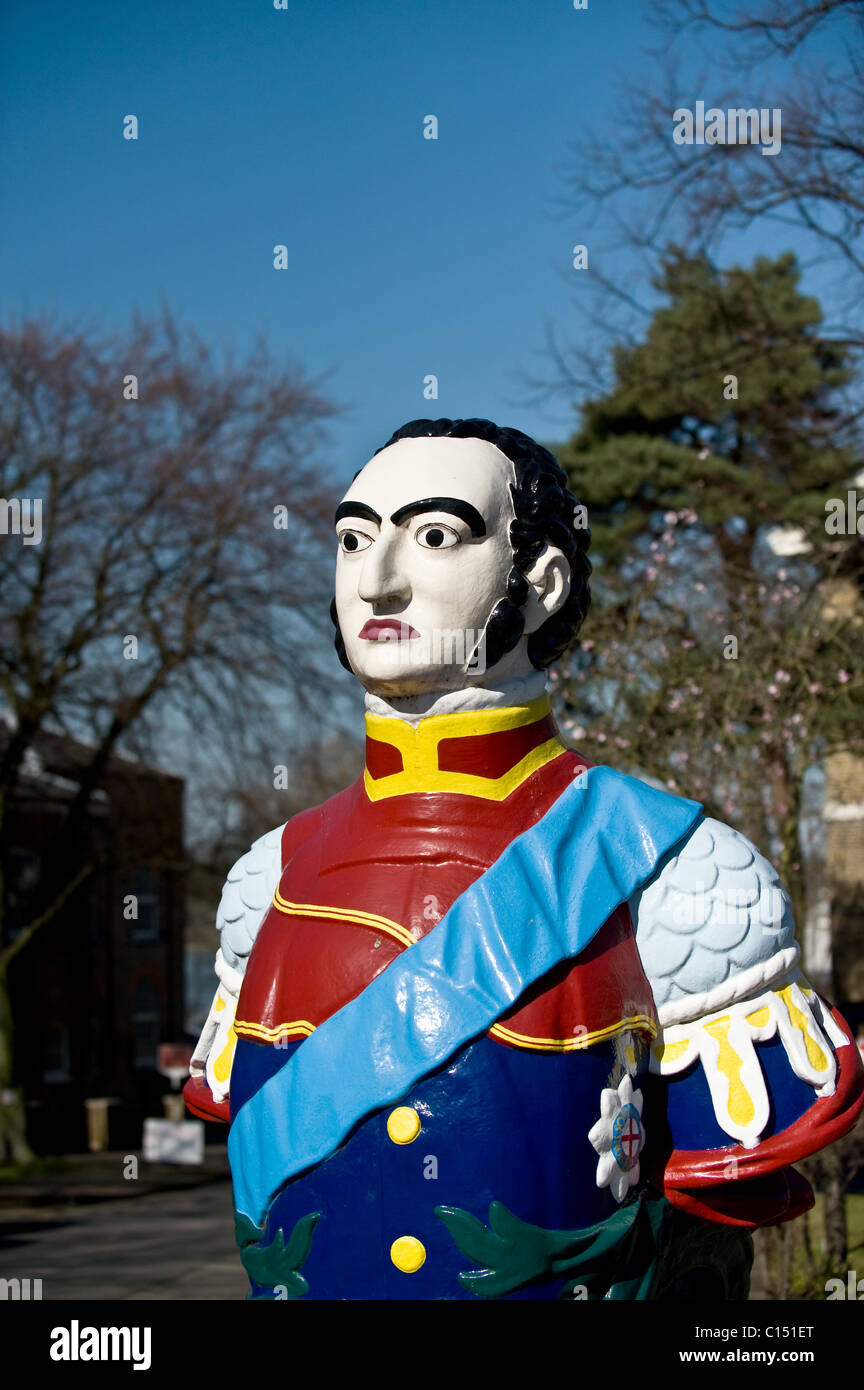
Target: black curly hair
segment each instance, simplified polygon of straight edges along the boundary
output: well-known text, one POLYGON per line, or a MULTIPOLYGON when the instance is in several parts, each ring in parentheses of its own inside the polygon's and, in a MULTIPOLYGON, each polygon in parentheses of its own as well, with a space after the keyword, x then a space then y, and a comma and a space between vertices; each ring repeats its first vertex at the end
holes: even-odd
MULTIPOLYGON (((590 529, 575 525, 581 510, 579 502, 568 490, 566 476, 551 453, 521 431, 478 418, 455 420, 418 419, 401 426, 375 454, 405 438, 452 438, 484 440, 496 446, 514 465, 516 482, 510 485, 515 515, 509 530, 514 561, 506 582, 506 596, 496 604, 485 628, 485 662, 488 670, 518 644, 524 630, 523 606, 530 588, 526 576, 547 542, 560 549, 570 564, 571 588, 564 605, 527 638, 527 655, 535 669, 546 669, 569 646, 579 632, 590 605, 589 577, 592 569, 587 553, 590 543, 590 529)), ((337 618, 334 598, 330 612, 336 630, 334 641, 341 665, 351 670, 337 618)))

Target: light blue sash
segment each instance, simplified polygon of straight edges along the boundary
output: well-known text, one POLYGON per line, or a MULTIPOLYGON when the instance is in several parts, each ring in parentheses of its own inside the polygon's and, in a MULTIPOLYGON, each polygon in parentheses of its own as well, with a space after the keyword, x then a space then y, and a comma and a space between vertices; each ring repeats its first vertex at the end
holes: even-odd
POLYGON ((402 1098, 416 1081, 441 1066, 467 1042, 488 1030, 528 987, 556 965, 584 950, 614 910, 650 878, 661 861, 702 815, 700 804, 665 793, 607 767, 586 771, 564 791, 540 821, 513 840, 493 865, 459 897, 428 935, 400 955, 355 998, 317 1028, 270 1079, 246 1102, 233 1121, 228 1143, 237 1209, 261 1225, 276 1193, 290 1179, 329 1156, 361 1118, 402 1098))

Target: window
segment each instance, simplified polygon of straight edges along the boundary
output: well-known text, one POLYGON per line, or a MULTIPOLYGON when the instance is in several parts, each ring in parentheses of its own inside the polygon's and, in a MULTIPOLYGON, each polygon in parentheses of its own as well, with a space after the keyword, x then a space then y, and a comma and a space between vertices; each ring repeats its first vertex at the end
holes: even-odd
POLYGON ((15 939, 27 922, 32 904, 31 896, 39 883, 41 875, 41 859, 39 855, 28 850, 13 848, 10 852, 7 873, 7 907, 6 920, 4 924, 6 941, 10 942, 15 939))
POLYGON ((135 988, 132 1005, 133 1067, 144 1069, 157 1069, 157 1050, 161 1037, 161 1009, 159 991, 153 981, 145 978, 138 981, 135 988))
POLYGON ((159 937, 159 908, 158 885, 156 874, 148 867, 142 867, 135 870, 132 882, 132 891, 137 901, 137 918, 130 918, 130 940, 137 943, 157 941, 159 937))
POLYGON ((70 1037, 68 1028, 61 1026, 49 1026, 44 1034, 43 1071, 43 1081, 48 1084, 61 1084, 71 1080, 70 1045, 70 1037))
POLYGON ((91 873, 89 877, 85 882, 83 897, 90 942, 94 945, 103 945, 105 940, 104 927, 102 886, 95 873, 91 873))

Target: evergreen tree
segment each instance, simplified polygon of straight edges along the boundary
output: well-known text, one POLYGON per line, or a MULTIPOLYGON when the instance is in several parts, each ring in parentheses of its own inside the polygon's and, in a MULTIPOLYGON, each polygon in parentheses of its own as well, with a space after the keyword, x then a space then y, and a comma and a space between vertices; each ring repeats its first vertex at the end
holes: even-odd
POLYGON ((820 305, 800 291, 800 272, 792 253, 723 271, 674 247, 665 255, 656 285, 665 297, 640 344, 615 349, 613 389, 584 406, 581 430, 557 452, 575 491, 590 509, 595 599, 580 648, 558 670, 570 734, 589 756, 622 764, 705 803, 706 812, 734 822, 775 858, 794 901, 817 984, 830 987, 830 944, 807 917, 802 795, 806 771, 840 751, 862 748, 862 567, 858 535, 847 533, 850 491, 861 465, 853 415, 843 400, 856 375, 848 350, 820 336, 820 305))

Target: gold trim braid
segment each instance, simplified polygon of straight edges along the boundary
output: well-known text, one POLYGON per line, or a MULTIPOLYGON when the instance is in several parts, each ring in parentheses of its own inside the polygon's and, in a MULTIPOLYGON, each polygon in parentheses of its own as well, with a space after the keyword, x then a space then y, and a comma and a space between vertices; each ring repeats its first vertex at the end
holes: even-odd
POLYGON ((380 915, 351 909, 293 902, 284 898, 277 888, 272 905, 284 915, 320 918, 346 922, 384 932, 406 947, 415 945, 415 938, 407 928, 392 920, 380 915))
POLYGON ((534 772, 568 750, 559 737, 553 737, 531 750, 507 772, 494 779, 475 774, 438 770, 438 745, 442 740, 492 734, 528 726, 541 720, 551 712, 549 696, 545 694, 521 706, 433 716, 423 720, 415 727, 401 719, 366 713, 366 730, 368 737, 396 748, 402 756, 403 770, 380 778, 372 778, 368 770, 364 770, 364 787, 371 801, 420 792, 440 792, 470 795, 493 801, 504 800, 534 772))
POLYGON ((538 1038, 516 1032, 502 1024, 495 1024, 489 1031, 492 1036, 524 1049, 554 1053, 560 1053, 582 1050, 598 1042, 604 1041, 622 1032, 637 1029, 649 1034, 652 1039, 656 1038, 658 1030, 654 1021, 649 1015, 636 1015, 620 1019, 615 1023, 591 1032, 579 1033, 564 1039, 538 1038))
MULTIPOLYGON (((649 1034, 653 1040, 657 1035, 657 1026, 648 1015, 636 1015, 623 1018, 612 1024, 592 1032, 581 1033, 564 1039, 538 1038, 516 1032, 502 1024, 495 1024, 488 1031, 490 1036, 521 1049, 557 1054, 582 1050, 626 1031, 637 1029, 649 1034)), ((261 1024, 236 1020, 234 1026, 236 1033, 260 1041, 274 1043, 283 1038, 302 1038, 310 1035, 317 1027, 305 1020, 286 1022, 269 1027, 261 1024)))

